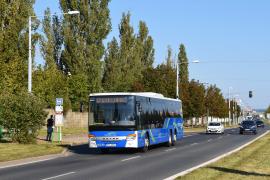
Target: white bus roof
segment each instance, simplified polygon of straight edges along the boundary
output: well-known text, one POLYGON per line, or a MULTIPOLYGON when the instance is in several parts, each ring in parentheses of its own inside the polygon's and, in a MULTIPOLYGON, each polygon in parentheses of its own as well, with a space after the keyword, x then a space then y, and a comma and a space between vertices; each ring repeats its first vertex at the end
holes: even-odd
POLYGON ((134 96, 140 96, 152 98, 163 99, 171 100, 176 101, 180 101, 181 103, 181 100, 177 99, 168 98, 163 96, 162 94, 151 92, 113 92, 109 93, 93 93, 89 95, 92 96, 117 96, 121 95, 125 96, 129 95, 134 96))

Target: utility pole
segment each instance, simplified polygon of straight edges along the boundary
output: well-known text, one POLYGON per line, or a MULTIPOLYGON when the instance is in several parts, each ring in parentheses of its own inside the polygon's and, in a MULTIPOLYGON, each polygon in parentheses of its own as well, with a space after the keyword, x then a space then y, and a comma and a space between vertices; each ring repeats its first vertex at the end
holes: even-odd
POLYGON ((232 87, 229 87, 228 96, 228 103, 229 115, 228 113, 229 117, 229 126, 230 124, 231 118, 230 105, 230 88, 232 87))

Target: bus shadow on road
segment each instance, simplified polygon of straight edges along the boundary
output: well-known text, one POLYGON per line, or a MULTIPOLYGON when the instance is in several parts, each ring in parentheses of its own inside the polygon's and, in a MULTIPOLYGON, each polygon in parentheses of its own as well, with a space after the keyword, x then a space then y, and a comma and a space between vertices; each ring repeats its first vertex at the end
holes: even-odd
POLYGON ((68 151, 74 154, 87 155, 91 154, 94 155, 112 154, 132 154, 140 152, 136 149, 111 149, 107 151, 102 151, 99 149, 95 149, 89 148, 89 145, 87 144, 83 144, 81 145, 76 145, 68 147, 68 151))

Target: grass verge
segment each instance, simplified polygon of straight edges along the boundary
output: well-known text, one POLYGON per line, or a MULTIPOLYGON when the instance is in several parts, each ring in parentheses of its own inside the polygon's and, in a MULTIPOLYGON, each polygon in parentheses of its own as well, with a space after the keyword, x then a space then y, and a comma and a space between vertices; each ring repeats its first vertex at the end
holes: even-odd
MULTIPOLYGON (((87 134, 88 130, 86 126, 86 128, 72 128, 62 127, 62 130, 63 136, 70 135, 74 135, 87 134)), ((39 132, 39 136, 46 136, 47 134, 47 128, 42 128, 39 132)), ((54 132, 56 132, 56 128, 55 127, 54 132)))
POLYGON ((34 157, 45 155, 60 153, 63 151, 64 147, 60 145, 54 144, 23 144, 11 143, 5 142, 7 143, 0 143, 0 162, 8 161, 13 160, 21 159, 25 158, 34 157))
POLYGON ((238 180, 246 179, 251 180, 263 180, 270 179, 270 133, 245 148, 233 154, 218 161, 207 166, 194 171, 182 177, 178 177, 177 180, 198 180, 196 179, 205 180, 203 179, 212 180, 225 180, 229 179, 238 180))

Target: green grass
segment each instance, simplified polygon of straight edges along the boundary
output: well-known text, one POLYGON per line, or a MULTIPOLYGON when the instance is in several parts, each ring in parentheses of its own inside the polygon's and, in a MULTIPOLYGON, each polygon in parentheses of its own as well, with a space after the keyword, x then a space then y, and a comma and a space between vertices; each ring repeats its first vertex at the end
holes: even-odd
MULTIPOLYGON (((74 135, 87 134, 88 130, 88 128, 87 127, 83 128, 72 128, 62 127, 62 130, 63 136, 70 135, 74 135)), ((39 135, 40 136, 46 136, 47 134, 47 128, 44 128, 40 130, 39 135)), ((56 128, 55 127, 54 132, 56 132, 56 128)))
POLYGON ((63 151, 64 147, 56 144, 47 144, 49 143, 43 144, 23 144, 11 143, 5 142, 7 143, 0 143, 0 162, 13 160, 26 158, 31 157, 35 157, 44 155, 60 153, 63 151))
POLYGON ((182 177, 176 178, 179 180, 196 180, 198 179, 203 180, 207 179, 208 180, 227 180, 231 179, 236 180, 240 180, 244 179, 251 180, 265 180, 270 179, 270 133, 262 138, 253 143, 247 147, 233 154, 218 161, 207 166, 194 171, 182 177))

